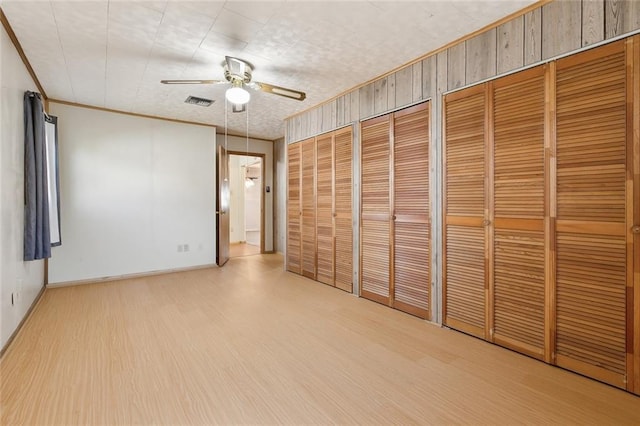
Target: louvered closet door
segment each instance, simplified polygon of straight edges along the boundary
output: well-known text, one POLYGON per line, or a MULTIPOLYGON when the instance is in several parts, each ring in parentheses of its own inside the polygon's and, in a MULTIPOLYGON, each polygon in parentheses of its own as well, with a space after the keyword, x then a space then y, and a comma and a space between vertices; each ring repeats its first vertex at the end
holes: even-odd
POLYGON ((301 195, 302 215, 301 231, 302 259, 302 275, 315 279, 316 277, 316 202, 315 198, 316 194, 315 175, 316 168, 315 147, 315 139, 310 139, 302 142, 302 157, 301 161, 302 173, 301 195))
POLYGON ((494 160, 493 187, 493 288, 494 308, 493 325, 495 342, 539 358, 544 358, 545 342, 545 234, 544 229, 545 207, 545 161, 544 157, 545 83, 545 67, 539 67, 503 78, 493 82, 493 156, 494 160))
POLYGON ((632 219, 626 205, 627 195, 625 191, 627 163, 627 122, 632 118, 627 116, 626 58, 624 41, 606 46, 561 60, 557 62, 556 124, 557 128, 557 168, 556 301, 556 358, 557 364, 620 387, 625 387, 627 328, 627 304, 626 295, 628 270, 632 265, 627 256, 626 236, 632 219))
POLYGON ((316 139, 317 161, 317 201, 316 208, 317 252, 317 280, 326 284, 334 286, 334 250, 333 205, 333 134, 319 136, 316 139))
POLYGON ((361 280, 361 296, 385 304, 389 304, 390 260, 390 204, 389 193, 390 185, 389 181, 390 171, 390 117, 388 115, 362 122, 361 133, 361 256, 360 276, 361 280))
POLYGON ((453 328, 481 337, 485 338, 485 302, 487 281, 485 277, 485 191, 485 96, 486 84, 473 87, 445 96, 445 167, 444 186, 445 190, 444 205, 445 212, 444 261, 444 323, 453 328))
POLYGON ((334 204, 335 208, 335 220, 334 224, 335 234, 335 286, 345 291, 352 292, 353 274, 353 229, 352 206, 352 131, 350 127, 336 131, 334 136, 335 180, 334 188, 335 192, 334 204))
POLYGON ((287 270, 301 274, 301 206, 300 202, 301 164, 301 143, 288 145, 287 151, 288 157, 288 183, 287 206, 287 250, 286 254, 287 258, 287 270))
POLYGON ((430 270, 430 233, 429 210, 429 103, 427 102, 394 114, 394 256, 394 307, 422 318, 429 318, 430 270))

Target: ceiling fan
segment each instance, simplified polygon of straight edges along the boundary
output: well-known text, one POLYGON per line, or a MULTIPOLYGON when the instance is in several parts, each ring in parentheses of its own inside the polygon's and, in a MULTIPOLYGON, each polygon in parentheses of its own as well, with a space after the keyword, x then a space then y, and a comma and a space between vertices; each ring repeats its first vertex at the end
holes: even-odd
POLYGON ((222 84, 231 83, 232 87, 227 90, 225 95, 228 101, 233 104, 233 112, 239 112, 244 111, 244 106, 250 101, 250 93, 244 89, 245 87, 281 96, 300 101, 304 100, 307 96, 304 92, 260 82, 252 81, 253 66, 248 62, 238 58, 226 56, 224 65, 223 63, 225 81, 221 80, 160 80, 164 84, 222 84))

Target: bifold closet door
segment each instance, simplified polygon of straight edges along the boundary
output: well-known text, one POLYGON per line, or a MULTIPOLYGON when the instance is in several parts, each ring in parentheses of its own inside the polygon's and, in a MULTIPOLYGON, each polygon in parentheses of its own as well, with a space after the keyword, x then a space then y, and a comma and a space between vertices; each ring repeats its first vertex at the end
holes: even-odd
POLYGON ((301 194, 300 188, 301 182, 301 143, 287 145, 288 167, 288 182, 287 205, 287 249, 286 253, 287 263, 287 270, 296 273, 301 274, 301 208, 300 198, 301 194))
POLYGON ((316 137, 317 173, 317 184, 316 189, 317 193, 316 214, 317 252, 317 281, 334 286, 334 233, 333 218, 334 207, 333 202, 334 198, 333 157, 333 133, 316 137))
POLYGON ((423 318, 429 318, 430 270, 429 164, 429 102, 393 113, 362 122, 362 150, 361 243, 361 296, 423 318))
POLYGON ((316 170, 316 156, 315 139, 309 139, 301 142, 301 209, 302 213, 301 218, 302 275, 314 279, 316 278, 316 170))
POLYGON ((394 270, 393 289, 393 307, 425 319, 429 319, 430 285, 430 230, 429 185, 429 101, 398 112, 393 115, 393 147, 394 151, 393 198, 394 203, 393 216, 394 270))
POLYGON ((390 147, 390 116, 386 115, 362 122, 361 127, 361 209, 360 258, 361 296, 385 304, 389 304, 390 294, 390 237, 391 233, 390 212, 390 191, 391 157, 392 153, 390 147))
POLYGON ((485 188, 486 164, 485 154, 486 120, 486 85, 482 84, 447 95, 444 102, 445 126, 444 171, 444 246, 443 309, 444 325, 484 338, 485 334, 488 287, 486 248, 486 236, 489 223, 488 213, 485 209, 487 193, 485 188))
POLYGON ((627 387, 626 369, 632 362, 632 350, 627 347, 633 328, 632 276, 633 260, 628 250, 632 250, 633 205, 632 152, 632 120, 629 96, 632 79, 627 80, 628 64, 624 40, 557 61, 556 86, 557 229, 556 238, 556 364, 620 387, 627 387))
POLYGON ((541 66, 494 81, 488 85, 492 97, 493 127, 492 163, 493 203, 489 212, 490 228, 493 232, 489 255, 493 287, 490 287, 490 297, 493 301, 492 333, 494 342, 541 359, 545 356, 545 126, 545 67, 541 66))
POLYGON ((353 228, 352 205, 352 143, 353 135, 351 126, 334 132, 334 212, 335 220, 334 224, 335 242, 335 287, 349 292, 353 292, 353 228))

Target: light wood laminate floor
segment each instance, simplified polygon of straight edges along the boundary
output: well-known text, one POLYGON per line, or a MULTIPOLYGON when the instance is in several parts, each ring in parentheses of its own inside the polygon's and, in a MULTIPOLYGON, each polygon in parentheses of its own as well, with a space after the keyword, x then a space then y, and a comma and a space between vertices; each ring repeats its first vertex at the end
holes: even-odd
POLYGON ((232 259, 234 257, 254 255, 260 254, 260 246, 247 243, 231 243, 229 249, 229 255, 232 259))
POLYGON ((640 424, 640 398, 622 391, 451 330, 440 328, 408 315, 284 271, 279 254, 232 258, 225 267, 81 286, 48 290, 0 362, 1 424, 333 424, 640 424))

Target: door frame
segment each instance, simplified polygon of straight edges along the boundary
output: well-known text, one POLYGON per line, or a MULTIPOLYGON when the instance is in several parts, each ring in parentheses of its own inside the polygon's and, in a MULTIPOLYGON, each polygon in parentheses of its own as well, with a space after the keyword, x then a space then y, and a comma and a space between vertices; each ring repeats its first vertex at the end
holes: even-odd
POLYGON ((216 251, 215 249, 216 264, 220 267, 224 266, 229 259, 229 236, 228 232, 229 226, 229 217, 226 212, 222 207, 223 191, 224 182, 226 182, 226 188, 228 193, 229 185, 228 179, 229 173, 228 152, 225 147, 219 144, 216 149, 216 178, 215 191, 216 207, 215 222, 216 236, 215 243, 216 251), (222 233, 221 230, 223 221, 226 221, 227 237, 223 245, 221 237, 222 233), (225 249, 221 249, 224 245, 225 249))
POLYGON ((227 161, 229 161, 231 155, 246 157, 259 157, 261 160, 261 166, 260 211, 260 254, 265 254, 265 183, 266 175, 265 171, 266 167, 266 154, 248 151, 241 151, 227 150, 227 161))

